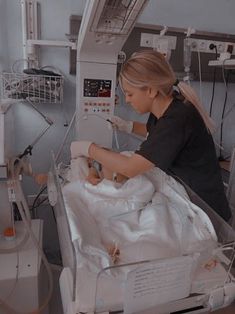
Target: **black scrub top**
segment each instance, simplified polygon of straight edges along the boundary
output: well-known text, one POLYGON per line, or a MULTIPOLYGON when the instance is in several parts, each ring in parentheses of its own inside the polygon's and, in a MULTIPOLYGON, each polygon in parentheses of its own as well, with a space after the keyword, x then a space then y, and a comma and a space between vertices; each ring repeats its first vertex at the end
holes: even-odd
POLYGON ((147 138, 136 152, 150 161, 165 172, 181 179, 209 205, 213 209, 222 217, 227 221, 231 217, 231 213, 225 193, 219 165, 216 155, 214 143, 211 135, 205 125, 204 121, 196 108, 190 103, 174 99, 162 116, 158 119, 151 113, 147 123, 147 128, 148 134, 147 138))

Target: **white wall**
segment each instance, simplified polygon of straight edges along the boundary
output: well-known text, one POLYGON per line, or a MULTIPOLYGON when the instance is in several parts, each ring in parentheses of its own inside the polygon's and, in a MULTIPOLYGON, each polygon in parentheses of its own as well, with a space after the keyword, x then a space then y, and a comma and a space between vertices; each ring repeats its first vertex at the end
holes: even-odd
POLYGON ((150 24, 163 25, 170 27, 188 28, 189 26, 201 31, 216 32, 232 34, 235 34, 234 16, 235 6, 234 0, 163 0, 150 0, 147 6, 139 20, 139 22, 150 24))
MULTIPOLYGON (((31 160, 34 172, 41 172, 48 171, 50 166, 50 157, 51 151, 57 152, 63 137, 67 129, 64 125, 69 122, 75 109, 75 77, 69 74, 69 48, 41 47, 40 58, 41 66, 48 65, 58 69, 65 76, 64 95, 64 100, 63 104, 41 104, 37 105, 40 110, 54 121, 53 125, 35 146, 31 160)), ((23 64, 22 60, 23 55, 22 44, 22 25, 20 0, 0 0, 0 71, 10 72, 13 64, 16 71, 21 71, 23 64)), ((66 40, 66 33, 69 33, 69 18, 71 14, 82 15, 85 3, 85 0, 73 0, 69 1, 59 0, 39 1, 41 8, 41 39, 66 40)), ((47 125, 40 115, 33 110, 28 104, 18 104, 14 106, 15 123, 16 133, 16 151, 19 153, 23 152, 26 147, 34 141, 47 125)), ((34 194, 37 188, 31 178, 25 180, 26 190, 28 194, 34 194)))

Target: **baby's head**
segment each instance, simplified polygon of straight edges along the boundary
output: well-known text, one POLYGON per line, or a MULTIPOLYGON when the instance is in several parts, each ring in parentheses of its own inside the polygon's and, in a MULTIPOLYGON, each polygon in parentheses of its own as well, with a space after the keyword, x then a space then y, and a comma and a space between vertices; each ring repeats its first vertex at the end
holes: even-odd
MULTIPOLYGON (((103 179, 105 179, 117 182, 118 183, 122 183, 126 182, 128 178, 127 177, 123 175, 110 170, 96 161, 90 158, 88 158, 88 165, 90 170, 87 179, 91 184, 96 185, 103 179)), ((133 153, 128 151, 124 151, 119 154, 121 154, 130 157, 133 153)))

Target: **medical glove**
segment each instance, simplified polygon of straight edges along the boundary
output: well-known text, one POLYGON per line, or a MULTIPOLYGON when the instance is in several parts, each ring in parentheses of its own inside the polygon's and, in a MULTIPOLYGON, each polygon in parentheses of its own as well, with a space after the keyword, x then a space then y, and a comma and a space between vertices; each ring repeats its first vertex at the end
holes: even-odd
POLYGON ((127 133, 132 133, 133 127, 133 121, 128 121, 124 120, 117 116, 114 116, 110 118, 110 119, 114 125, 119 129, 117 130, 123 131, 127 133))
POLYGON ((72 159, 81 156, 89 157, 89 153, 88 153, 90 145, 93 143, 89 141, 75 141, 71 143, 70 149, 71 153, 71 157, 72 159))

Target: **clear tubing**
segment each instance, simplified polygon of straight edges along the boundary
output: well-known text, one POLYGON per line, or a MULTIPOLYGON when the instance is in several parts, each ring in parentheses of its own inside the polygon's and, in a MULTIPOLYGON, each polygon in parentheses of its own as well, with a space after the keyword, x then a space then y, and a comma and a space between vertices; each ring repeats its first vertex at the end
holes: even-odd
POLYGON ((191 63, 191 45, 190 40, 189 38, 185 38, 184 41, 184 70, 186 74, 187 72, 187 75, 190 71, 191 63))
POLYGON ((19 174, 23 168, 23 163, 21 159, 17 158, 12 162, 11 166, 11 174, 13 178, 14 189, 16 197, 16 203, 22 218, 25 228, 27 232, 30 236, 32 241, 37 248, 39 253, 41 256, 47 271, 49 280, 49 290, 46 298, 42 305, 37 309, 35 309, 29 312, 21 312, 14 309, 9 306, 4 300, 0 299, 0 307, 6 310, 7 313, 12 314, 37 314, 41 312, 46 307, 50 300, 53 292, 53 278, 51 269, 46 257, 38 242, 38 241, 31 229, 31 221, 28 219, 29 215, 29 210, 28 205, 23 194, 21 186, 19 179, 18 181, 19 174), (14 166, 16 160, 18 163, 15 170, 14 166))
MULTIPOLYGON (((18 251, 24 246, 27 241, 29 237, 29 233, 26 231, 21 242, 16 245, 15 247, 9 248, 0 248, 0 254, 6 254, 13 253, 18 251)), ((12 178, 13 183, 15 179, 14 170, 14 166, 15 162, 19 162, 22 163, 20 159, 18 158, 14 158, 16 159, 12 159, 9 164, 10 173, 12 177, 12 178)), ((30 222, 30 215, 28 210, 27 216, 30 222)), ((24 207, 25 205, 25 197, 23 201, 24 203, 24 207)), ((17 172, 19 176, 19 169, 17 172)))

